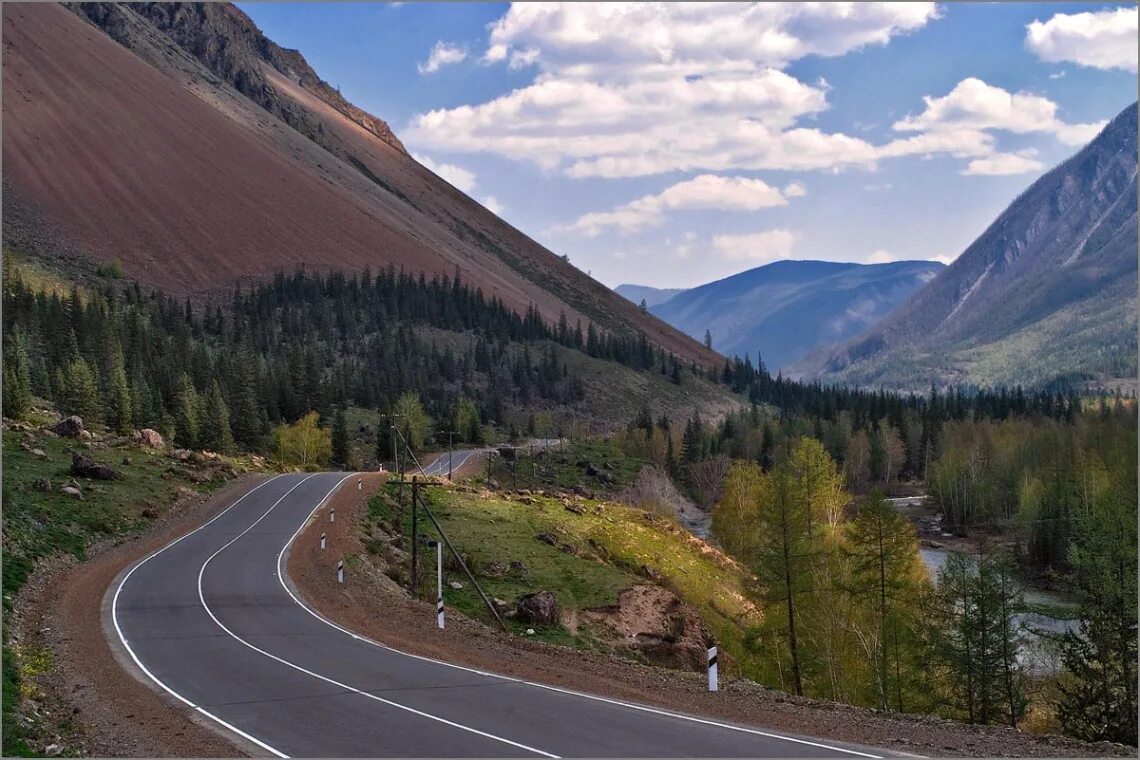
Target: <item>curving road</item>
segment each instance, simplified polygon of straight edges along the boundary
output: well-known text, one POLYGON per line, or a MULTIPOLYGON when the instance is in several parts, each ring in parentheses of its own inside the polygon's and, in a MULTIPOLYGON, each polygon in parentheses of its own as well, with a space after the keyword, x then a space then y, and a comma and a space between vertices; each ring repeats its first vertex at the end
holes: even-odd
POLYGON ((349 474, 281 475, 252 488, 214 519, 131 567, 112 587, 106 617, 114 639, 138 677, 269 755, 349 757, 416 756, 481 757, 623 756, 878 757, 879 751, 789 736, 561 690, 408 655, 354 635, 317 616, 295 597, 282 573, 285 551, 310 517, 349 474))

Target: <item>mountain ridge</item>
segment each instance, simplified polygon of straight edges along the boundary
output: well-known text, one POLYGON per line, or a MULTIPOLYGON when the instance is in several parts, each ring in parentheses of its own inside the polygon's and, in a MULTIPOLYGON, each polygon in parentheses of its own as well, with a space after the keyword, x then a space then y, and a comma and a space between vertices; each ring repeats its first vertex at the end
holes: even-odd
POLYGON ((1119 113, 1092 142, 1030 185, 1010 203, 966 250, 941 274, 880 323, 833 352, 818 352, 803 362, 800 374, 831 380, 914 388, 936 383, 976 382, 984 384, 1046 382, 1057 375, 1091 379, 1101 375, 1135 375, 1137 236, 1137 106, 1135 102, 1119 113), (1032 344, 1058 358, 1026 356, 1036 366, 1017 367, 1011 356, 1026 355, 1017 343, 1032 344), (1059 314, 1081 315, 1082 324, 1065 325, 1059 314), (1096 316, 1110 312, 1119 317, 1117 325, 1096 316))
POLYGON ((775 262, 679 292, 649 307, 649 311, 700 340, 708 329, 716 349, 727 355, 759 354, 770 370, 783 369, 820 346, 839 343, 879 320, 945 266, 937 261, 907 261, 876 264, 790 259, 775 262))
POLYGON ((721 357, 639 309, 491 213, 409 156, 381 119, 350 111, 297 53, 272 45, 238 9, 156 4, 65 6, 11 5, 4 13, 4 239, 7 246, 50 258, 99 263, 118 259, 125 276, 179 295, 224 294, 236 283, 294 269, 359 271, 389 267, 432 275, 460 275, 521 313, 533 306, 550 323, 561 318, 625 335, 644 332, 649 340, 686 360, 712 366, 721 357))

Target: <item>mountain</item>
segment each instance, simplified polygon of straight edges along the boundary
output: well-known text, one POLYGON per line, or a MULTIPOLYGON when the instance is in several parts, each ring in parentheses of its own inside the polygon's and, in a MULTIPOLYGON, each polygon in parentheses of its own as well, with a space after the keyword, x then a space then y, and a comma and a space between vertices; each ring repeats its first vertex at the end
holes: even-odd
POLYGON ((684 292, 684 288, 658 288, 633 284, 623 284, 614 288, 615 292, 632 302, 639 305, 644 300, 648 307, 653 307, 661 304, 678 294, 684 292))
POLYGON ((681 292, 649 308, 652 313, 700 340, 709 329, 715 349, 726 355, 760 354, 772 373, 793 363, 815 348, 848 340, 882 318, 937 274, 944 265, 929 261, 910 261, 868 265, 835 262, 786 260, 770 264, 681 292))
POLYGON ((3 12, 3 79, 4 245, 83 272, 117 259, 125 276, 172 293, 205 296, 229 293, 236 281, 263 280, 277 272, 396 268, 431 275, 456 275, 521 313, 533 305, 547 321, 569 320, 619 334, 644 333, 650 341, 688 361, 717 364, 720 357, 614 293, 499 218, 411 158, 386 122, 353 106, 312 70, 300 53, 276 46, 234 5, 208 3, 10 4, 3 12))
POLYGON ((840 350, 816 356, 804 363, 804 373, 858 384, 918 388, 934 383, 1037 384, 1062 376, 1072 380, 1106 380, 1135 377, 1137 369, 1137 111, 1135 102, 1114 118, 1088 146, 1032 184, 953 263, 894 313, 840 350))

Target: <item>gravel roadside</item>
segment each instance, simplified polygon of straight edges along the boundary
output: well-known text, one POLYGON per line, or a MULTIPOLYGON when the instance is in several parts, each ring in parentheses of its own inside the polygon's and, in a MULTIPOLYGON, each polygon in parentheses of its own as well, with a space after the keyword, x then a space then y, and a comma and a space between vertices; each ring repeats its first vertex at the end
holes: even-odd
POLYGON ((883 714, 869 709, 825 701, 799 698, 742 680, 722 678, 720 692, 706 692, 703 676, 641 665, 601 653, 582 651, 505 635, 449 609, 447 629, 435 629, 434 605, 412 600, 384 578, 375 578, 362 571, 348 573, 343 587, 335 581, 335 562, 343 556, 366 556, 360 538, 363 507, 369 494, 385 481, 385 474, 363 475, 363 491, 348 486, 339 490, 298 537, 287 558, 287 573, 307 603, 334 622, 402 651, 533 681, 693 714, 758 725, 784 732, 879 747, 896 752, 931 756, 1046 757, 1135 756, 1135 749, 1111 744, 1090 744, 1063 737, 1028 735, 1007 727, 970 725, 934 717, 883 714), (330 551, 319 550, 319 533, 327 532, 330 551), (330 524, 325 516, 329 508, 336 508, 339 520, 330 524))
POLYGON ((53 668, 34 677, 43 709, 37 719, 57 738, 52 752, 79 756, 188 757, 241 757, 247 754, 182 704, 137 680, 117 657, 102 613, 112 584, 128 566, 208 520, 267 475, 246 475, 234 480, 207 497, 193 496, 175 505, 143 535, 92 549, 93 558, 80 564, 62 556, 40 563, 18 598, 16 620, 12 621, 22 646, 43 647, 50 651, 53 668))

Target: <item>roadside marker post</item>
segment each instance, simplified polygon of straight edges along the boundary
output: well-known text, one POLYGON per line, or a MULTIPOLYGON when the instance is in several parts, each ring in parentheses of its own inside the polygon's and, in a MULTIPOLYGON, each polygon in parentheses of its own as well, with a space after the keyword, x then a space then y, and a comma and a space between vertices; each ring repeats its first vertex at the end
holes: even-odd
POLYGON ((362 479, 358 479, 358 491, 361 491, 362 489, 362 479))
POLYGON ((326 548, 327 534, 323 531, 320 537, 320 547, 322 550, 326 548))
POLYGON ((717 692, 718 686, 717 647, 713 646, 708 649, 708 690, 711 692, 717 692))
POLYGON ((344 560, 339 560, 337 564, 337 577, 338 583, 344 584, 344 560))
POLYGON ((443 590, 442 542, 438 541, 428 540, 427 545, 436 549, 437 559, 437 625, 440 630, 445 629, 445 620, 443 590))
POLYGON ((330 522, 335 522, 335 508, 334 508, 330 510, 330 522))

